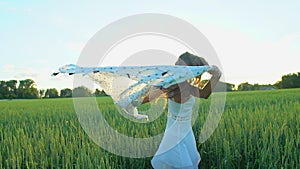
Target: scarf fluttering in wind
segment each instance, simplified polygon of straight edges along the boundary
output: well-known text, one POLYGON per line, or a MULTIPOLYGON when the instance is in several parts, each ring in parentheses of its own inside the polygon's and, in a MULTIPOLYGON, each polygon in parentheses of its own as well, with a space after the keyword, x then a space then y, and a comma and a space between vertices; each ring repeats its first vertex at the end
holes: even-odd
POLYGON ((106 94, 110 95, 116 104, 123 108, 127 113, 132 115, 137 118, 147 118, 147 116, 138 114, 136 107, 140 105, 144 98, 149 92, 152 87, 161 89, 170 87, 170 86, 186 81, 202 74, 207 71, 211 70, 211 66, 172 66, 168 65, 150 66, 117 66, 95 67, 80 67, 73 64, 69 64, 64 66, 59 69, 59 72, 52 74, 55 75, 62 73, 66 73, 70 75, 74 74, 78 74, 87 75, 91 78, 104 90, 106 94))

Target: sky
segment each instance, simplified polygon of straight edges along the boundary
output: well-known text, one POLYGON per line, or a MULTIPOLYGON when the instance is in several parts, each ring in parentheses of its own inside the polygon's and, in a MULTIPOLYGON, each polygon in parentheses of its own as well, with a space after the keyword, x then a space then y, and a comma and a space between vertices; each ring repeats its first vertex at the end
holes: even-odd
POLYGON ((73 82, 72 77, 65 76, 55 77, 49 76, 61 66, 70 63, 76 63, 84 46, 93 35, 102 28, 111 23, 126 16, 145 13, 157 13, 171 15, 182 19, 193 25, 205 35, 214 48, 222 65, 222 69, 226 82, 237 84, 244 82, 266 84, 273 84, 280 79, 282 75, 290 73, 300 72, 300 24, 299 20, 300 12, 300 1, 294 0, 281 1, 275 0, 251 0, 240 1, 234 0, 223 1, 219 0, 204 1, 200 0, 194 1, 170 0, 160 1, 156 0, 148 1, 139 1, 135 0, 119 1, 114 0, 108 1, 58 1, 54 0, 36 1, 32 0, 24 1, 11 0, 13 1, 0 1, 0 80, 9 80, 14 79, 19 80, 30 78, 35 81, 38 89, 56 88, 61 89, 67 87, 72 88, 73 82))

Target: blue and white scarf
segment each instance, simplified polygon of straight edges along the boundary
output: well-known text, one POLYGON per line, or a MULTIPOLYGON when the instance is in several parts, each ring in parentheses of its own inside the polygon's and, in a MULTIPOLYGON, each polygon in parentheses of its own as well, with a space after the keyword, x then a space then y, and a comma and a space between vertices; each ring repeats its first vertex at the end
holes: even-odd
POLYGON ((151 87, 160 88, 167 88, 173 85, 186 81, 202 74, 212 69, 212 66, 173 66, 169 65, 149 66, 117 66, 95 67, 83 67, 77 66, 73 64, 69 64, 64 66, 60 68, 58 73, 53 73, 54 76, 60 73, 66 73, 70 75, 74 74, 78 74, 87 75, 91 78, 104 90, 106 94, 110 95, 116 104, 124 108, 127 113, 132 115, 137 118, 148 118, 144 115, 139 115, 136 109, 136 107, 140 105, 143 99, 150 91, 151 87))

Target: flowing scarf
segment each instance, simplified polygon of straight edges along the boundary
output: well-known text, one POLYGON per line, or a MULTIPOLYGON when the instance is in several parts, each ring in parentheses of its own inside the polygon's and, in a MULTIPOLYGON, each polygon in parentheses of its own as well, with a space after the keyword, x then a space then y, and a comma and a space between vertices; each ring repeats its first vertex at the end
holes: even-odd
POLYGON ((149 118, 145 115, 139 115, 136 107, 140 105, 144 97, 148 95, 151 88, 161 88, 159 89, 167 88, 173 85, 186 81, 202 74, 207 71, 211 70, 212 66, 173 66, 169 65, 149 66, 117 66, 95 67, 82 67, 72 64, 62 66, 57 73, 53 73, 54 76, 60 73, 66 73, 70 75, 76 74, 87 75, 91 78, 103 89, 106 94, 111 96, 115 103, 125 110, 125 112, 137 118, 149 118))

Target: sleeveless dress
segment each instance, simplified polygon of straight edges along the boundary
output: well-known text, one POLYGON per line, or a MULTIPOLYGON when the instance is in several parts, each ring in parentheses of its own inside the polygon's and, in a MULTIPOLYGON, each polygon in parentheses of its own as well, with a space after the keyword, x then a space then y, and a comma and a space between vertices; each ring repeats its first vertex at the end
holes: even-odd
POLYGON ((198 165, 201 159, 199 152, 197 150, 194 134, 192 130, 191 123, 192 110, 195 100, 192 95, 189 100, 182 104, 180 104, 168 98, 168 116, 166 129, 161 143, 151 162, 152 166, 156 169, 189 169, 198 169, 198 165))

